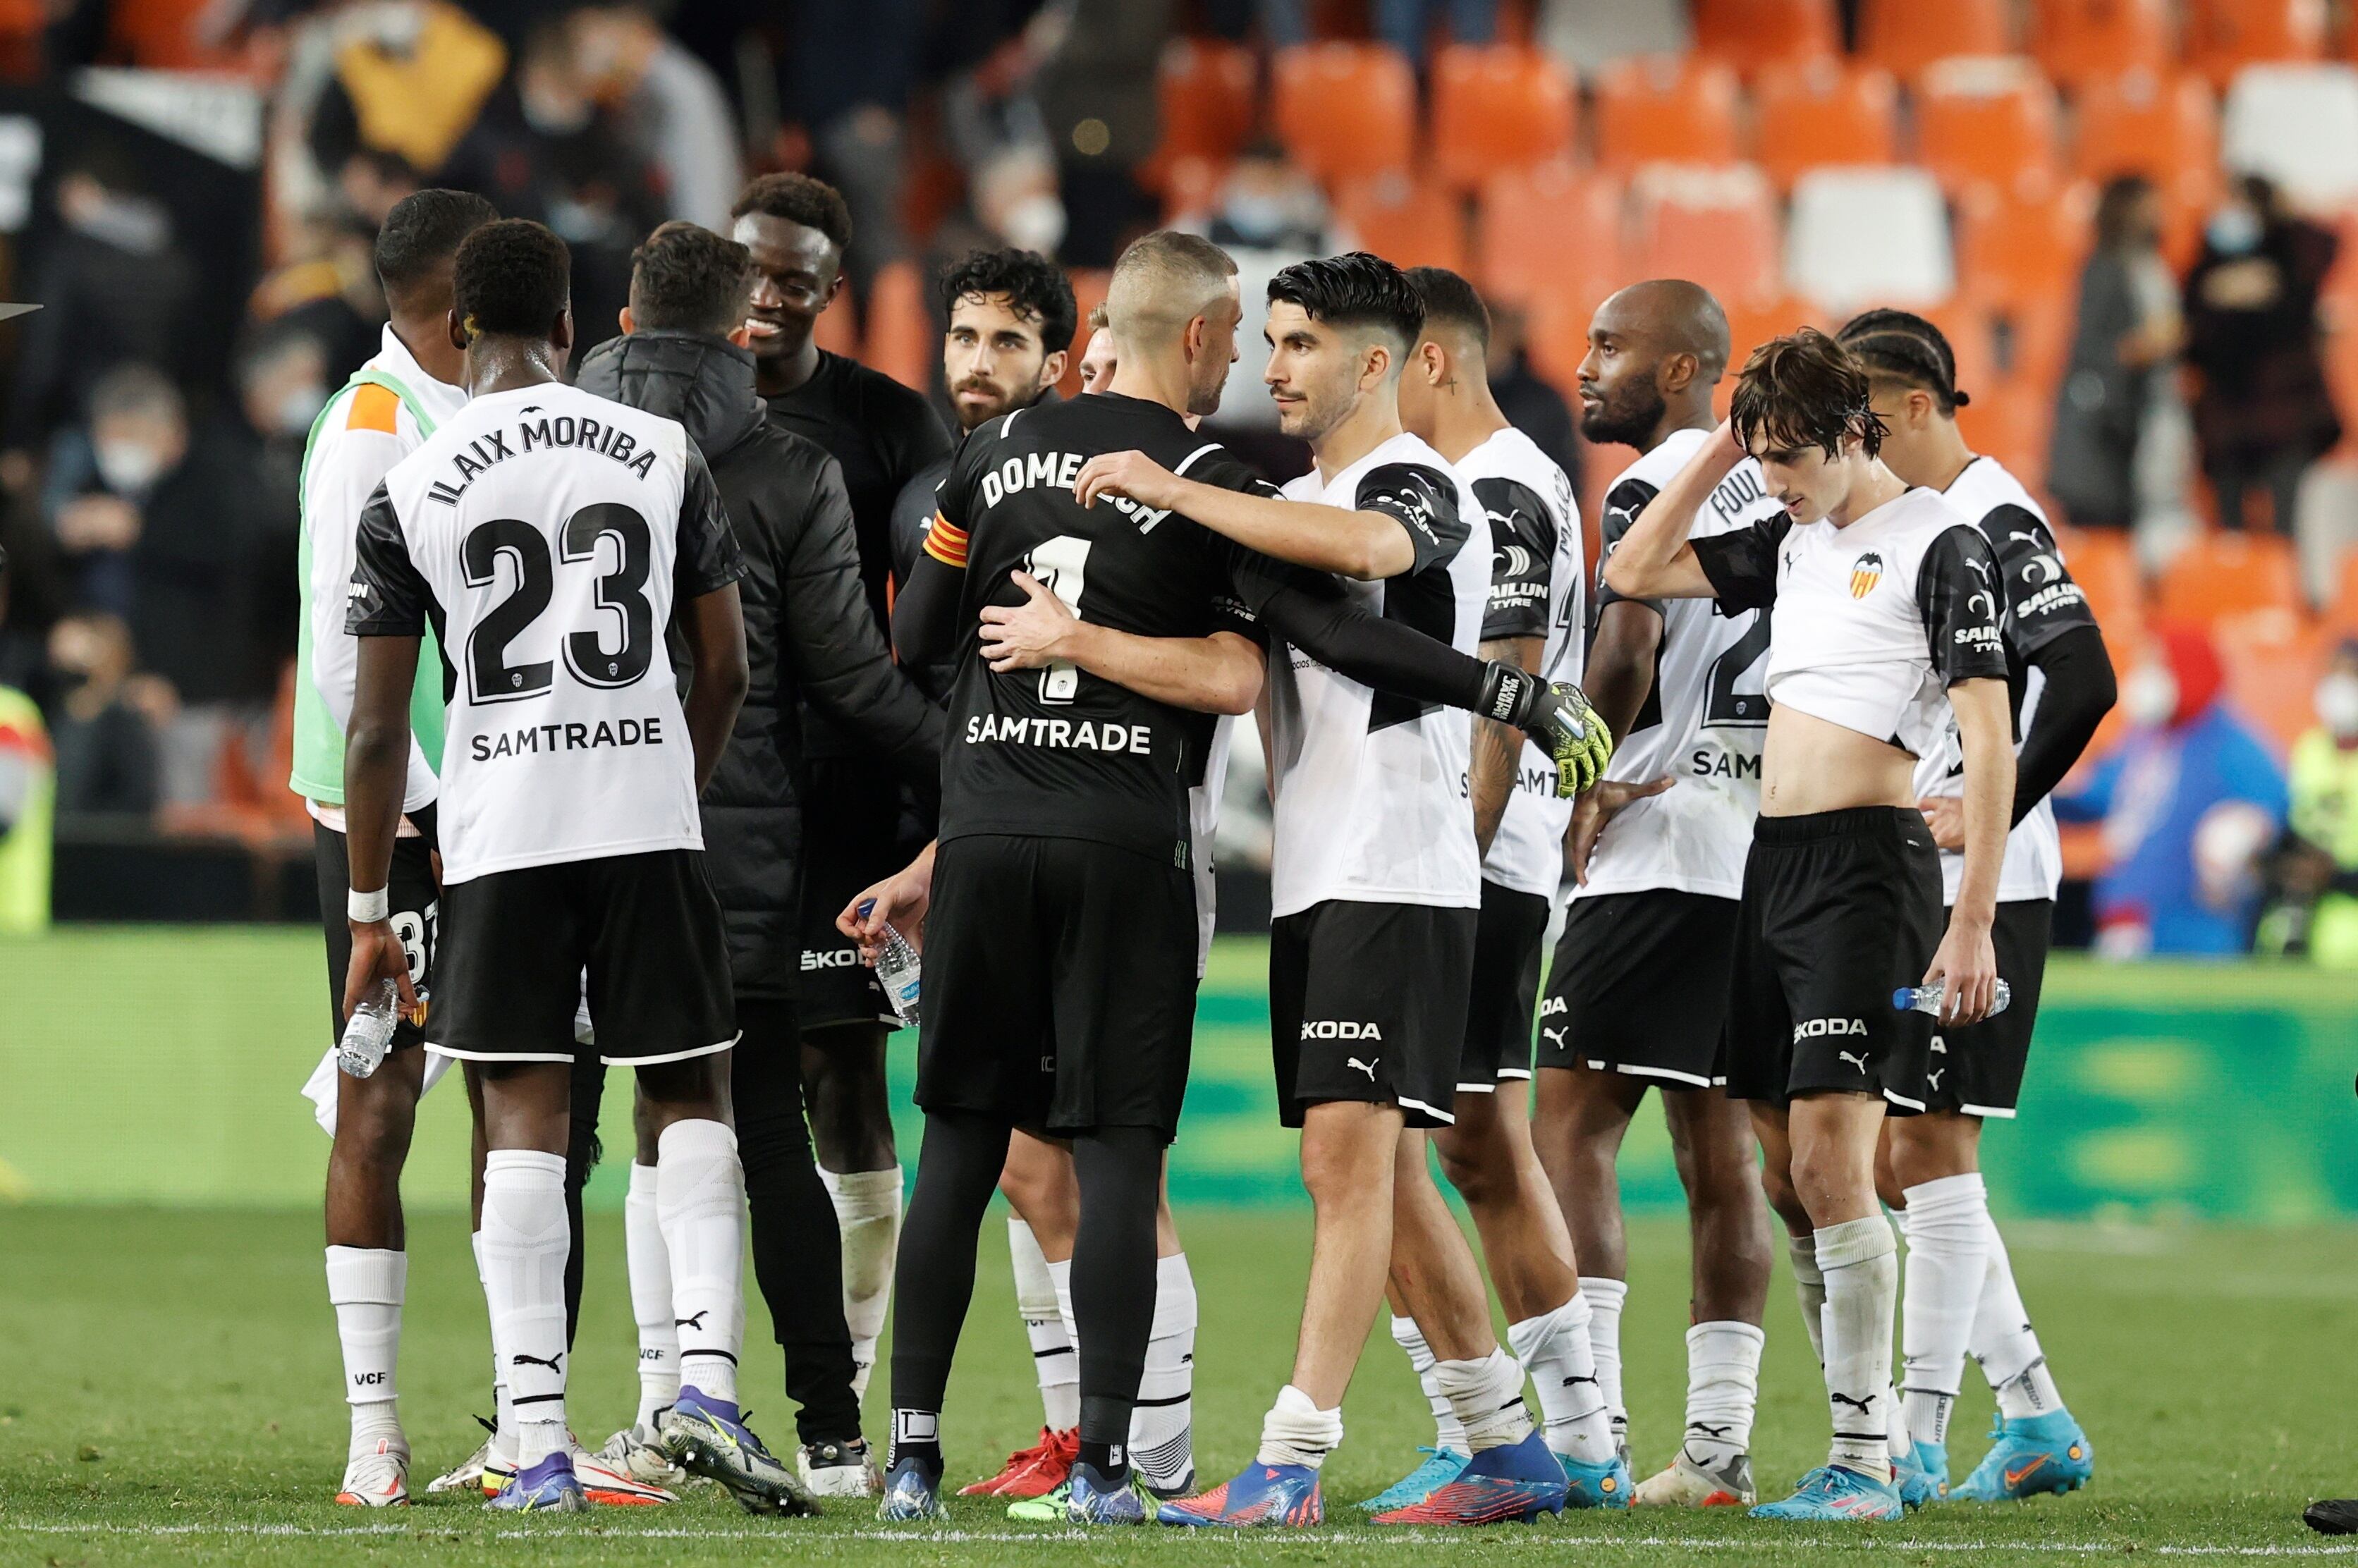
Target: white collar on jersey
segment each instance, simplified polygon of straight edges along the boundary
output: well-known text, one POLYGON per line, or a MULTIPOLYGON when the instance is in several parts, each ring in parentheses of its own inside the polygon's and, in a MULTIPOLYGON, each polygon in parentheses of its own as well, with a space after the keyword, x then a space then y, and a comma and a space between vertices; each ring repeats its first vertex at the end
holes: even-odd
POLYGON ((438 380, 423 368, 388 323, 382 327, 380 351, 369 362, 369 367, 382 370, 404 384, 438 426, 464 406, 469 400, 463 389, 438 380))

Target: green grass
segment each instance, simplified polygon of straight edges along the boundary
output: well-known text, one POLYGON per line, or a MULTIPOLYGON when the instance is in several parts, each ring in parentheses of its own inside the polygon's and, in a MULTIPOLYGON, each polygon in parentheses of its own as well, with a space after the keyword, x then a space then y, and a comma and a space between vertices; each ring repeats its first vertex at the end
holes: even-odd
MULTIPOLYGON (((994 1507, 957 1502, 949 1530, 881 1530, 864 1509, 842 1504, 819 1521, 753 1521, 707 1492, 670 1509, 514 1521, 463 1500, 365 1517, 328 1504, 343 1453, 335 1342, 321 1285, 316 1220, 239 1210, 0 1208, 0 1563, 689 1563, 760 1559, 862 1563, 1121 1563, 1154 1560, 1422 1564, 1435 1558, 1800 1565, 1842 1557, 1931 1564, 1966 1551, 1993 1564, 2146 1553, 2226 1557, 2332 1551, 2297 1522, 2306 1499, 2358 1488, 2358 1459, 2350 1454, 2347 1348, 2358 1329, 2358 1238, 2347 1231, 2017 1227, 2014 1256, 2066 1396, 2093 1435, 2100 1468, 2089 1492, 2009 1509, 1935 1509, 1895 1526, 1794 1530, 1713 1514, 1580 1515, 1531 1528, 1405 1538, 1375 1530, 1349 1505, 1404 1470, 1431 1427, 1397 1351, 1375 1341, 1347 1406, 1348 1442, 1328 1468, 1329 1530, 1201 1541, 1165 1530, 1078 1538, 1008 1524, 994 1507)), ((1204 1308, 1197 1349, 1198 1458, 1209 1480, 1244 1462, 1290 1356, 1306 1251, 1306 1214, 1196 1209, 1183 1216, 1204 1308)), ((460 1221, 432 1214, 416 1221, 401 1389, 422 1477, 473 1445, 485 1379, 482 1311, 460 1221)), ((995 1219, 945 1427, 954 1481, 986 1473, 1039 1419, 995 1219)), ((1683 1384, 1684 1239, 1674 1224, 1636 1226, 1627 1349, 1637 1453, 1657 1465, 1676 1442, 1683 1384)), ((635 1393, 618 1222, 594 1216, 590 1285, 572 1411, 591 1444, 628 1416, 635 1393)), ((1764 1486, 1784 1486, 1824 1452, 1826 1413, 1782 1276, 1773 1292, 1757 1456, 1764 1486)), ((746 1398, 774 1444, 791 1441, 774 1347, 748 1345, 746 1398)), ((1988 1396, 1974 1389, 1956 1418, 1952 1458, 1961 1470, 1978 1459, 1988 1396)))

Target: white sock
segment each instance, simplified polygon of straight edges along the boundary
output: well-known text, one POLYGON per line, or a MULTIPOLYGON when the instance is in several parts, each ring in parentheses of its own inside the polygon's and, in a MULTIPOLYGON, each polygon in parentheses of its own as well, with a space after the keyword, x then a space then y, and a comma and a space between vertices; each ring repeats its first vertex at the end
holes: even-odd
POLYGON ((1130 1427, 1130 1461, 1150 1486, 1165 1492, 1173 1491, 1193 1477, 1192 1423, 1193 1353, 1198 1319, 1197 1295, 1184 1252, 1158 1259, 1156 1298, 1151 1335, 1130 1427))
POLYGON ((397 1415, 395 1376, 403 1303, 406 1293, 406 1257, 404 1251, 330 1246, 324 1252, 329 1297, 335 1313, 342 1352, 346 1398, 351 1412, 350 1457, 371 1452, 384 1440, 406 1454, 408 1448, 397 1415))
POLYGON ((855 1397, 864 1397, 890 1303, 903 1205, 903 1173, 897 1165, 882 1171, 839 1173, 820 1170, 835 1208, 840 1231, 845 1318, 852 1338, 855 1397))
POLYGON ((1509 1325, 1507 1336, 1516 1357, 1528 1370, 1541 1410, 1545 1443, 1552 1451, 1592 1465, 1612 1459, 1616 1449, 1609 1411, 1597 1374, 1591 1335, 1593 1310, 1584 1294, 1576 1293, 1554 1311, 1509 1325))
POLYGON ((1437 1362, 1434 1370, 1435 1384, 1448 1399, 1466 1435, 1467 1452, 1473 1454, 1521 1442, 1533 1429, 1523 1399, 1524 1371, 1505 1348, 1497 1346, 1484 1358, 1437 1362))
POLYGON ((1437 1360, 1412 1317, 1393 1316, 1390 1320, 1390 1335, 1406 1353, 1433 1413, 1436 1427, 1435 1449, 1464 1454, 1468 1452, 1466 1436, 1447 1397, 1439 1390, 1433 1374, 1437 1360))
MULTIPOLYGON (((493 1423, 489 1444, 491 1456, 513 1470, 515 1463, 515 1431, 505 1360, 499 1349, 496 1324, 490 1325, 492 1370, 493 1423)), ((480 1279, 487 1303, 490 1298, 490 1281, 484 1260, 482 1236, 480 1228, 470 1237, 480 1279)))
POLYGON ((660 1219, 658 1167, 633 1162, 624 1211, 627 1270, 638 1338, 639 1405, 634 1425, 651 1432, 661 1411, 675 1401, 680 1382, 678 1334, 674 1319, 673 1284, 660 1219))
POLYGON ((1011 1215, 1008 1221, 1011 1257, 1019 1309, 1032 1349, 1044 1410, 1044 1423, 1050 1431, 1062 1432, 1077 1427, 1079 1402, 1076 1356, 1065 1325, 1051 1270, 1028 1223, 1011 1215))
POLYGON ((1619 1329, 1628 1292, 1627 1281, 1609 1278, 1581 1276, 1577 1292, 1590 1307, 1589 1334, 1595 1369, 1617 1444, 1626 1441, 1628 1420, 1623 1391, 1623 1365, 1619 1329))
POLYGON ((566 1341, 565 1279, 571 1243, 565 1200, 566 1162, 562 1155, 525 1150, 492 1150, 486 1159, 481 1239, 493 1341, 505 1361, 518 1466, 527 1468, 566 1445, 566 1341))
POLYGON ((1950 1412, 1962 1385, 1963 1368, 1987 1271, 1991 1228, 1985 1182, 1977 1172, 1922 1183, 1906 1190, 1909 1249, 1902 1303, 1903 1407, 1911 1433, 1921 1441, 1944 1445, 1950 1412))
POLYGON ((1818 1228, 1813 1234, 1817 1261, 1824 1281, 1825 1379, 1833 1428, 1830 1462, 1880 1480, 1890 1480, 1889 1438, 1893 1323, 1897 1304, 1898 1271, 1893 1231, 1879 1213, 1862 1219, 1818 1228))
POLYGON ((1823 1314, 1826 1303, 1826 1281, 1820 1266, 1813 1234, 1794 1235, 1788 1233, 1789 1254, 1803 1322, 1814 1356, 1823 1368, 1826 1357, 1823 1314))
POLYGON ((741 1271, 746 1204, 743 1173, 734 1130, 714 1119, 683 1119, 665 1128, 658 1140, 658 1213, 663 1239, 671 1266, 673 1316, 679 1336, 678 1381, 713 1399, 734 1403, 744 1320, 741 1271))
POLYGON ((1970 1352, 1980 1364, 1996 1397, 2000 1416, 2011 1420, 2026 1419, 2063 1410, 2063 1404, 2012 1275, 2009 1253, 1993 1222, 1987 1233, 1985 1274, 1969 1343, 1970 1352))
POLYGON ((1256 1462, 1265 1465, 1301 1465, 1317 1469, 1343 1440, 1343 1422, 1341 1408, 1319 1411, 1308 1395, 1289 1383, 1281 1391, 1266 1418, 1256 1462))
POLYGON ((1695 1324, 1687 1332, 1689 1383, 1686 1403, 1685 1451, 1691 1462, 1707 1468, 1716 1468, 1748 1452, 1749 1436, 1758 1405, 1758 1371, 1766 1337, 1762 1328, 1738 1321, 1724 1320, 1695 1324))

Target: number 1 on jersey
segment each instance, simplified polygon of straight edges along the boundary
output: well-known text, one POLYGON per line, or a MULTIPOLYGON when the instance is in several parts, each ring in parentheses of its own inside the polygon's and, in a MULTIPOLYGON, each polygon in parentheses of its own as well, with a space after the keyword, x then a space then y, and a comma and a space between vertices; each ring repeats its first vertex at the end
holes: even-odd
MULTIPOLYGON (((1056 596, 1076 618, 1081 616, 1081 601, 1085 590, 1087 561, 1093 541, 1068 535, 1056 535, 1041 543, 1026 555, 1022 568, 1056 596)), ((1069 662, 1056 661, 1041 671, 1040 698, 1044 703, 1070 704, 1077 695, 1080 671, 1069 662)))

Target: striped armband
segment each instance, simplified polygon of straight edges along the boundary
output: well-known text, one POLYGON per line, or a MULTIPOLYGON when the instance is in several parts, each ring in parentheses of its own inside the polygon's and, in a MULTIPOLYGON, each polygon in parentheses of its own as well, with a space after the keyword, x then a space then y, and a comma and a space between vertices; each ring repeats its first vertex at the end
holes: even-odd
POLYGON ((926 553, 945 565, 962 570, 968 566, 968 535, 967 532, 950 524, 946 517, 937 513, 925 538, 924 546, 926 553))

